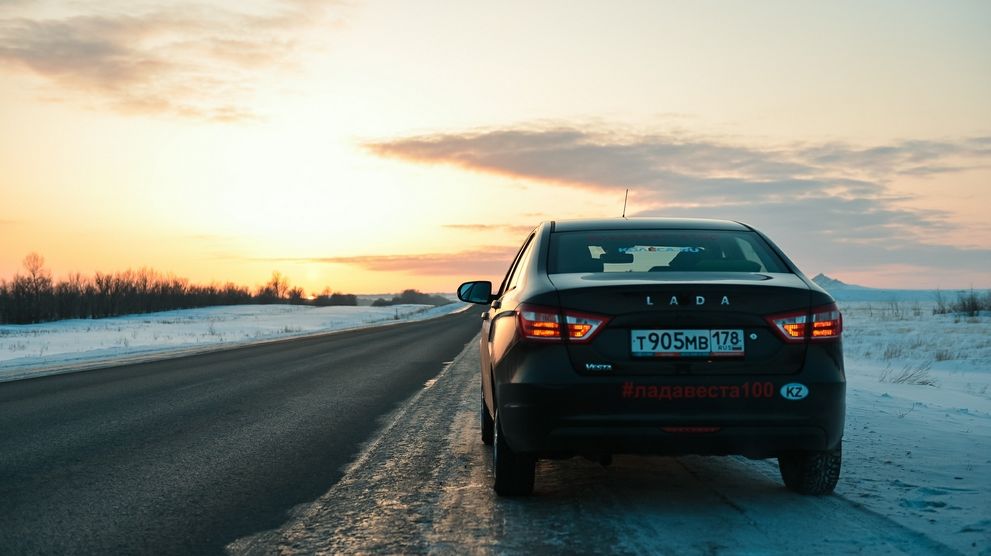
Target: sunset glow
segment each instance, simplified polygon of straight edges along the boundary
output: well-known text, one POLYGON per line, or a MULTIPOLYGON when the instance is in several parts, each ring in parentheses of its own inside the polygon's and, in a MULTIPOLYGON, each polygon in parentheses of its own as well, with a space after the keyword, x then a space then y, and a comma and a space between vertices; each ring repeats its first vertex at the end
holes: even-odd
POLYGON ((714 217, 745 221, 765 230, 810 275, 821 272, 848 282, 880 287, 929 288, 991 287, 991 3, 983 2, 592 2, 500 3, 285 0, 197 3, 149 1, 70 3, 26 0, 0 4, 0 279, 14 276, 28 252, 40 252, 56 276, 149 267, 200 282, 229 281, 256 286, 277 269, 308 292, 330 289, 358 293, 394 292, 406 288, 450 292, 464 279, 498 278, 528 230, 544 219, 620 215, 625 189, 630 188, 630 215, 714 217))

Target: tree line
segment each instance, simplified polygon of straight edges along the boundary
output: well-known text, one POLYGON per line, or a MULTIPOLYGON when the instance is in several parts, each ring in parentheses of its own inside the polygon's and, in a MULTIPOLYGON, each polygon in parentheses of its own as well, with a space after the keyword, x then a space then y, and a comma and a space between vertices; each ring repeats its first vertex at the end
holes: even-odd
POLYGON ((274 272, 270 280, 254 290, 233 283, 202 285, 192 284, 187 279, 145 268, 112 273, 97 273, 89 278, 76 272, 57 282, 44 264, 44 257, 32 252, 23 261, 25 274, 16 274, 10 282, 0 279, 0 324, 26 324, 66 319, 80 319, 101 318, 131 314, 234 304, 263 304, 284 303, 322 306, 341 305, 357 305, 357 297, 352 294, 332 293, 327 287, 322 294, 311 299, 305 296, 303 288, 290 287, 289 280, 279 272, 274 272))
POLYGON ((379 298, 372 302, 372 305, 377 307, 404 304, 420 304, 440 306, 450 303, 452 301, 442 296, 423 293, 413 289, 408 289, 389 300, 383 298, 379 298))

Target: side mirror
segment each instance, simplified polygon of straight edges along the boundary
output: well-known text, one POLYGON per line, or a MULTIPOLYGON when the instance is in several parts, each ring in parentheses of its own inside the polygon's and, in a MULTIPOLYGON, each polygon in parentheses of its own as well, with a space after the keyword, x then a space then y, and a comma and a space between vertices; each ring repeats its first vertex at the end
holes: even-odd
POLYGON ((479 304, 489 304, 492 300, 491 292, 492 288, 492 283, 488 281, 474 281, 464 283, 458 288, 457 295, 460 300, 467 302, 479 304))

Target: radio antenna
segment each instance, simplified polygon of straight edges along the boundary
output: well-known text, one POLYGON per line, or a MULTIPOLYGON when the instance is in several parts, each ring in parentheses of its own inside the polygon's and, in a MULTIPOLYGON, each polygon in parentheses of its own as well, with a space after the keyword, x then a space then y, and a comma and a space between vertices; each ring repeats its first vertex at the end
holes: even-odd
POLYGON ((624 203, 622 215, 622 218, 626 218, 625 214, 626 212, 629 189, 626 189, 626 192, 624 198, 624 203))

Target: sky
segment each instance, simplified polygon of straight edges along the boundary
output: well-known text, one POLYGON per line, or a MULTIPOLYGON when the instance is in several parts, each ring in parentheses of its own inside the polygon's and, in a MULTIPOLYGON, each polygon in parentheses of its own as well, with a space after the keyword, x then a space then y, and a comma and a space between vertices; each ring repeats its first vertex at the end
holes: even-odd
POLYGON ((983 1, 673 2, 646 0, 529 2, 254 0, 230 2, 0 0, 0 278, 12 278, 29 252, 41 253, 56 277, 148 267, 199 282, 264 283, 275 269, 309 292, 387 293, 407 288, 450 292, 467 279, 499 279, 528 231, 543 220, 620 216, 625 190, 630 189, 628 215, 726 218, 747 222, 766 232, 809 276, 821 272, 850 283, 889 288, 991 288, 991 3, 983 1))

